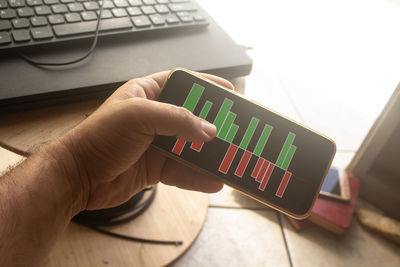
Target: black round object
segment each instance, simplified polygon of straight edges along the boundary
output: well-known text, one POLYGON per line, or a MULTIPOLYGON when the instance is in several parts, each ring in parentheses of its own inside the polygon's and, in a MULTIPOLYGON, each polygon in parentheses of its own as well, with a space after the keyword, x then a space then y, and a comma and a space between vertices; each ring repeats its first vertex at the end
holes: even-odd
POLYGON ((76 215, 72 220, 78 223, 89 226, 108 226, 120 224, 131 220, 135 218, 141 214, 151 203, 155 196, 156 187, 154 186, 150 188, 152 191, 150 195, 147 199, 140 203, 146 191, 150 190, 149 189, 145 189, 140 192, 136 194, 126 202, 116 207, 104 209, 96 210, 85 210, 76 215))

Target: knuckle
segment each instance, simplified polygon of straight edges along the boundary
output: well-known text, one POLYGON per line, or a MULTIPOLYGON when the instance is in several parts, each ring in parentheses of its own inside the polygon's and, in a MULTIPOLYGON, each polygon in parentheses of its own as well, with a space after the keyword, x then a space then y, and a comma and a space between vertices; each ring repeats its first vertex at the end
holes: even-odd
POLYGON ((134 78, 129 80, 123 85, 130 85, 138 83, 138 81, 141 79, 137 78, 134 78))
POLYGON ((137 118, 140 113, 141 117, 145 117, 147 114, 146 110, 148 105, 149 105, 148 100, 141 98, 131 98, 124 101, 125 105, 120 105, 122 110, 122 112, 129 114, 132 118, 137 118))
POLYGON ((126 104, 127 102, 128 108, 139 107, 145 104, 145 99, 139 98, 132 98, 125 100, 126 104))
POLYGON ((187 121, 187 120, 191 120, 193 115, 190 111, 183 107, 177 107, 177 111, 179 112, 181 119, 187 121))
POLYGON ((140 78, 137 78, 129 80, 125 85, 131 87, 129 88, 134 88, 141 98, 142 97, 149 98, 149 99, 153 99, 156 97, 156 93, 154 92, 158 91, 159 87, 156 81, 155 80, 148 77, 144 77, 140 78))

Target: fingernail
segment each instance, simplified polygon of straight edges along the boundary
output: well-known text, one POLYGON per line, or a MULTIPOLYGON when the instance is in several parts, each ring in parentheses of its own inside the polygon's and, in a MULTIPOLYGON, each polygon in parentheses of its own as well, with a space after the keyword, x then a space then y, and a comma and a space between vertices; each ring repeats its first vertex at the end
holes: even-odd
POLYGON ((215 137, 216 133, 216 126, 208 122, 209 121, 202 120, 201 123, 202 130, 210 137, 215 137))

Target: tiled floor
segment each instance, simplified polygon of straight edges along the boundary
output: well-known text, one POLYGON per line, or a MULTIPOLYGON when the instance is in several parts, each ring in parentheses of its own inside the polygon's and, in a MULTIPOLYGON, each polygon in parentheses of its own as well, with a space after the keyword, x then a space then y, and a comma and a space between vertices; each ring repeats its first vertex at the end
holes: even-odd
MULTIPOLYGON (((287 220, 283 220, 285 236, 288 245, 290 256, 294 266, 298 267, 305 266, 400 266, 400 250, 399 246, 375 234, 370 232, 361 226, 356 218, 354 218, 351 227, 342 237, 329 233, 324 230, 317 227, 313 227, 306 229, 299 233, 295 231, 287 220)), ((364 200, 359 200, 358 207, 367 205, 364 200)))
POLYGON ((214 208, 210 208, 206 222, 198 238, 193 246, 179 259, 171 266, 219 266, 223 267, 228 266, 234 267, 238 266, 290 266, 288 255, 285 249, 285 245, 278 216, 276 212, 271 210, 259 210, 255 211, 244 209, 214 208))

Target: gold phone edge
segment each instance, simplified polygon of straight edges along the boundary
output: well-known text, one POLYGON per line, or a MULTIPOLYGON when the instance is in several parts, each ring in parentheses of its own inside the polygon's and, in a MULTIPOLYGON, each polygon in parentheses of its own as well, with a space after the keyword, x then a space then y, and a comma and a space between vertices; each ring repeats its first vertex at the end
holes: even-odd
MULTIPOLYGON (((238 96, 282 117, 313 132, 318 135, 330 141, 334 146, 332 155, 325 171, 323 177, 326 177, 333 160, 335 154, 337 149, 336 144, 333 140, 325 135, 314 130, 303 124, 292 119, 269 108, 264 106, 261 104, 249 99, 238 93, 225 88, 218 84, 206 78, 195 72, 186 69, 184 68, 179 67, 172 69, 168 75, 166 80, 163 85, 161 91, 164 89, 166 83, 170 79, 174 72, 178 71, 182 71, 190 74, 200 79, 210 83, 220 88, 238 96)), ((303 214, 299 215, 286 210, 279 207, 247 192, 230 183, 229 183, 224 180, 223 182, 229 186, 237 190, 243 194, 261 203, 281 212, 286 215, 295 219, 305 219, 310 216, 313 207, 318 196, 323 183, 323 179, 322 179, 317 191, 309 208, 307 212, 303 214)), ((182 159, 181 158, 161 149, 156 146, 152 144, 152 146, 161 152, 165 155, 201 172, 208 174, 210 174, 219 179, 222 180, 221 178, 214 174, 182 159)))

